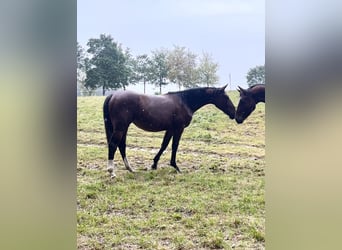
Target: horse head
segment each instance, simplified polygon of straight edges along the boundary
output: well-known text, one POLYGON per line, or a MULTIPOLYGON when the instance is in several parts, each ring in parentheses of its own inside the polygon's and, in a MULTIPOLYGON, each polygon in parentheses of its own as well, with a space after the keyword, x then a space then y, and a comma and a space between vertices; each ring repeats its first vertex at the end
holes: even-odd
POLYGON ((235 117, 235 107, 234 105, 227 94, 226 95, 225 89, 227 86, 226 84, 225 86, 215 89, 214 95, 213 98, 213 104, 218 108, 221 110, 231 118, 229 119, 234 119, 235 117))
POLYGON ((236 122, 240 124, 241 123, 250 115, 255 108, 256 107, 256 103, 252 95, 249 91, 238 86, 238 90, 240 94, 240 98, 238 106, 236 111, 235 118, 236 122))

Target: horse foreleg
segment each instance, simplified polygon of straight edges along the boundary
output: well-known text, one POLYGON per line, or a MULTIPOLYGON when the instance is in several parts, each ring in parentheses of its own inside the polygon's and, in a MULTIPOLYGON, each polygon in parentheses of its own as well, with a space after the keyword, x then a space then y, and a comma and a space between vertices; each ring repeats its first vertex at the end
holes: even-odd
POLYGON ((127 159, 126 154, 126 143, 127 129, 124 133, 124 134, 119 145, 119 149, 123 160, 126 168, 128 170, 131 172, 135 172, 134 171, 131 167, 127 159))
POLYGON ((156 156, 155 156, 153 160, 154 162, 152 166, 150 167, 155 170, 156 168, 157 170, 157 165, 161 155, 167 147, 172 137, 172 132, 170 131, 166 131, 166 132, 164 136, 162 144, 160 149, 156 156))
POLYGON ((180 139, 183 132, 183 130, 182 130, 180 131, 179 131, 173 135, 172 148, 172 152, 170 164, 172 166, 180 173, 181 172, 176 163, 176 155, 179 144, 180 139))

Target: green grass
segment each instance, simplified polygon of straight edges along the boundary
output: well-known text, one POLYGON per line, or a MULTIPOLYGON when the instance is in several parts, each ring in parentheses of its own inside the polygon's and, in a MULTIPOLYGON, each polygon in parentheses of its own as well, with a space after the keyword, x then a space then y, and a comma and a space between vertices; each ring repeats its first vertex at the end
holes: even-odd
MULTIPOLYGON (((213 106, 209 104, 196 112, 190 125, 183 134, 177 154, 177 162, 183 174, 178 174, 169 165, 171 150, 169 146, 162 156, 156 171, 146 170, 152 163, 152 159, 159 149, 164 132, 156 133, 145 132, 131 125, 128 132, 127 143, 127 156, 136 173, 126 171, 118 151, 115 157, 117 179, 110 179, 106 171, 107 155, 106 141, 102 116, 102 105, 105 97, 79 97, 78 102, 78 157, 77 174, 78 178, 77 195, 77 239, 78 249, 265 249, 265 206, 264 191, 265 151, 264 104, 258 104, 257 108, 244 123, 239 125, 213 106)), ((238 101, 237 91, 228 93, 236 106, 238 101)))

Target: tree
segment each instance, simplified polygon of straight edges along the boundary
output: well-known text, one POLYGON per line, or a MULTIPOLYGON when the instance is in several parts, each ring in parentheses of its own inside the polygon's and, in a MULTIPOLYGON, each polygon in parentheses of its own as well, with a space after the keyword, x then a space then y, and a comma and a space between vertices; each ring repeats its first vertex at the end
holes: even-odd
POLYGON ((168 75, 169 69, 167 61, 168 51, 165 49, 159 49, 161 50, 156 50, 152 51, 151 66, 151 83, 155 84, 155 85, 159 86, 159 92, 161 95, 162 91, 162 86, 168 84, 168 75))
POLYGON ((123 81, 126 84, 122 84, 122 88, 125 90, 127 85, 135 83, 134 78, 135 64, 135 60, 132 56, 129 49, 127 48, 125 51, 124 56, 125 54, 125 64, 122 70, 124 71, 122 72, 124 76, 123 81))
POLYGON ((151 79, 151 66, 151 60, 147 54, 142 54, 144 55, 138 55, 134 61, 134 73, 132 78, 132 82, 138 82, 143 81, 144 87, 144 93, 146 93, 146 83, 148 83, 151 79))
POLYGON ((168 58, 169 71, 168 78, 173 82, 178 84, 179 90, 183 86, 187 88, 192 87, 196 85, 198 81, 196 65, 196 61, 197 55, 193 53, 188 49, 187 51, 185 47, 174 46, 174 49, 169 53, 168 58))
POLYGON ((247 82, 249 87, 256 84, 265 84, 265 67, 263 66, 256 66, 256 67, 249 69, 249 70, 246 77, 247 78, 247 82))
POLYGON ((201 57, 200 60, 200 64, 198 70, 199 80, 200 82, 205 84, 206 87, 212 86, 218 83, 219 78, 217 74, 218 67, 218 63, 213 62, 212 56, 208 53, 207 52, 203 52, 201 57))
POLYGON ((92 95, 94 91, 89 86, 85 86, 86 72, 88 70, 90 66, 89 59, 86 54, 86 53, 81 45, 77 42, 77 79, 78 87, 83 95, 92 95))
POLYGON ((84 54, 84 50, 81 45, 77 42, 77 69, 82 69, 83 67, 84 54))
POLYGON ((81 85, 83 81, 84 69, 83 63, 84 59, 84 51, 81 45, 77 42, 77 84, 80 85, 81 85))
POLYGON ((77 82, 81 84, 84 82, 85 68, 85 52, 81 45, 77 42, 77 82))
POLYGON ((184 68, 185 64, 185 47, 174 46, 173 50, 169 52, 167 60, 168 66, 169 67, 168 76, 171 82, 177 83, 180 90, 184 80, 185 76, 184 68))
POLYGON ((111 89, 125 88, 129 83, 130 78, 132 73, 132 69, 130 61, 130 55, 129 50, 123 51, 122 47, 116 43, 110 35, 107 36, 103 34, 101 34, 99 39, 95 38, 89 39, 87 44, 89 48, 87 51, 90 55, 89 66, 86 71, 86 75, 85 86, 94 89, 101 87, 103 91, 103 95, 105 95, 105 91, 111 89))
POLYGON ((196 63, 197 55, 188 50, 185 56, 184 75, 184 79, 183 86, 187 88, 195 87, 198 86, 199 80, 199 71, 197 67, 197 61, 196 63))

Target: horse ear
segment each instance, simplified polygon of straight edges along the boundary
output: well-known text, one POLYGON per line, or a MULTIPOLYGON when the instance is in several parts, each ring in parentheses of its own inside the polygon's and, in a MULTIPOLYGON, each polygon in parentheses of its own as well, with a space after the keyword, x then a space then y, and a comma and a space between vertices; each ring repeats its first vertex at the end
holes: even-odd
POLYGON ((246 94, 246 90, 242 88, 239 86, 238 85, 238 89, 237 89, 240 93, 245 94, 246 94))
POLYGON ((226 85, 219 89, 222 91, 226 91, 225 90, 228 85, 227 83, 226 85))

